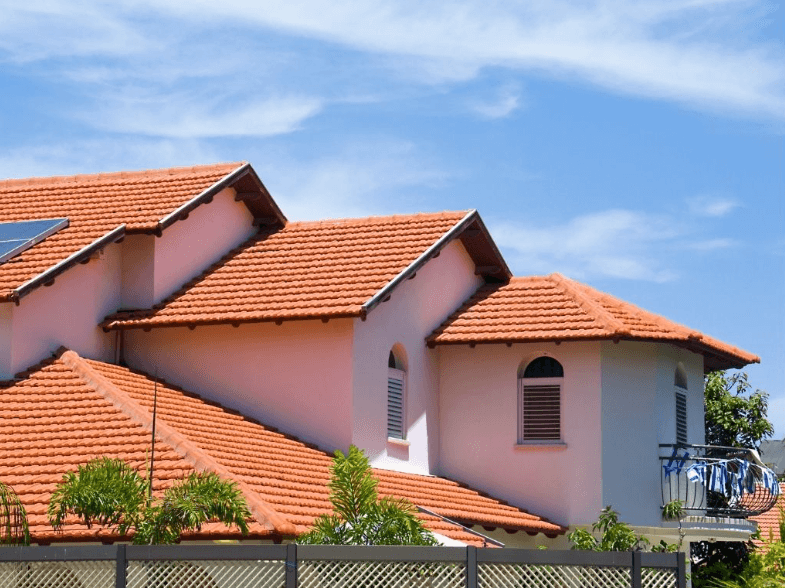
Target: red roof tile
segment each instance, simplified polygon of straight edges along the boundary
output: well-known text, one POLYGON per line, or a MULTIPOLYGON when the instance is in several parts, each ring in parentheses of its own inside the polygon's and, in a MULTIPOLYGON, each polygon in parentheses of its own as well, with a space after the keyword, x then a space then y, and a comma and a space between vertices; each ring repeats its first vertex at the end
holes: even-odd
POLYGON ((104 325, 109 328, 131 328, 213 323, 261 321, 323 317, 361 316, 365 303, 467 216, 466 212, 440 213, 309 222, 292 222, 277 232, 266 231, 246 242, 160 304, 149 310, 118 313, 107 318, 104 325))
MULTIPOLYGON (((43 542, 107 537, 106 531, 69 524, 61 535, 54 532, 47 522, 46 509, 51 494, 64 472, 101 455, 122 458, 143 471, 150 444, 151 417, 155 380, 144 374, 114 365, 83 359, 71 351, 65 351, 14 381, 2 384, 3 403, 0 409, 0 479, 13 487, 27 507, 34 539, 43 542)), ((324 452, 172 386, 158 382, 155 488, 158 492, 191 471, 208 469, 240 484, 254 515, 252 536, 290 536, 304 532, 317 516, 330 511, 328 483, 331 457, 324 452)), ((415 504, 442 515, 468 523, 552 535, 563 533, 564 528, 444 478, 376 470, 380 494, 407 498, 415 504)), ((436 518, 422 515, 428 526, 437 532, 461 541, 478 542, 478 538, 436 518)), ((236 536, 237 532, 218 525, 204 530, 214 536, 236 536)))
POLYGON ((0 266, 0 301, 11 299, 15 289, 124 224, 127 232, 150 232, 158 230, 160 221, 220 180, 241 167, 242 162, 144 171, 0 181, 0 222, 9 222, 67 217, 70 225, 0 266))
POLYGON ((774 507, 768 511, 759 515, 750 518, 757 523, 760 534, 763 541, 755 541, 755 544, 761 547, 765 545, 764 541, 780 541, 785 540, 785 538, 781 537, 779 525, 781 520, 785 520, 785 495, 780 495, 774 507))
POLYGON ((667 341, 705 355, 707 369, 724 369, 759 362, 758 357, 714 339, 677 323, 557 274, 547 276, 512 278, 508 284, 493 284, 482 287, 436 330, 428 338, 430 344, 485 343, 608 339, 619 340, 667 341))

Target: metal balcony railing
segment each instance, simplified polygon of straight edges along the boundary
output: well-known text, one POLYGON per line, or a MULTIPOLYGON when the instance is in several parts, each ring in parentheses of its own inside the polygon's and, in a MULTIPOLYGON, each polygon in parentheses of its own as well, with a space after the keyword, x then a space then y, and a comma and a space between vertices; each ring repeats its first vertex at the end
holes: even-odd
POLYGON ((663 506, 675 500, 681 501, 686 514, 721 517, 745 518, 766 512, 774 506, 780 493, 780 487, 774 472, 762 463, 757 453, 752 449, 686 444, 660 444, 661 481, 663 506))

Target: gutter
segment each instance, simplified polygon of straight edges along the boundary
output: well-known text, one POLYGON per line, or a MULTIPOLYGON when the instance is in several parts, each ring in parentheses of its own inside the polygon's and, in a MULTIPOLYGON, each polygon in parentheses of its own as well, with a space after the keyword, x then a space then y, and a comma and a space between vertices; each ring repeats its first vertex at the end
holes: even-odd
MULTIPOLYGON (((388 298, 393 290, 401 283, 411 277, 432 258, 437 256, 444 247, 457 238, 473 223, 477 223, 481 232, 486 236, 494 251, 499 253, 490 237, 484 224, 480 218, 476 209, 471 209, 462 219, 432 245, 420 256, 390 281, 372 297, 362 305, 360 316, 364 319, 370 311, 388 298)), ((504 266, 500 269, 510 277, 511 273, 499 254, 499 259, 504 266)))
POLYGON ((20 299, 28 294, 33 290, 42 285, 52 282, 61 274, 78 263, 86 261, 97 251, 108 245, 120 240, 126 235, 126 224, 121 224, 116 228, 93 242, 87 246, 34 277, 12 291, 10 297, 18 306, 20 299))

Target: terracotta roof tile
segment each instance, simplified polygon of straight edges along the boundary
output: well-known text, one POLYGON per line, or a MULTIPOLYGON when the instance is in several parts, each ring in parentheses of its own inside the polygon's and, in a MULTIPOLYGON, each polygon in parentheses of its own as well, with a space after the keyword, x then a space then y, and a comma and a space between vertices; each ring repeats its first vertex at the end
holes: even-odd
POLYGON ((0 222, 9 222, 67 217, 70 225, 50 236, 40 243, 0 265, 0 300, 8 299, 14 289, 94 242, 124 223, 128 232, 154 231, 162 219, 227 175, 240 167, 242 162, 181 168, 60 177, 0 181, 0 222))
MULTIPOLYGON (((156 383, 150 376, 114 365, 83 359, 71 351, 61 351, 60 356, 44 362, 21 380, 2 384, 3 404, 0 409, 0 479, 14 488, 28 508, 32 533, 38 542, 106 538, 106 531, 70 525, 59 535, 47 523, 46 508, 51 494, 64 472, 101 455, 123 458, 142 471, 148 455, 154 389, 158 393, 155 489, 160 490, 195 469, 210 469, 239 483, 250 501, 256 520, 252 526, 253 536, 288 535, 304 532, 317 516, 330 511, 328 483, 331 457, 326 453, 163 382, 156 383)), ((380 494, 407 498, 415 504, 448 517, 468 523, 552 535, 562 533, 564 528, 444 478, 376 470, 380 494)), ((459 540, 477 543, 478 538, 442 521, 423 515, 428 525, 437 532, 459 540)), ((204 530, 201 535, 236 536, 236 532, 217 525, 204 530)))
POLYGON ((111 328, 149 327, 226 322, 241 322, 324 317, 359 316, 364 303, 420 256, 443 235, 466 216, 465 212, 441 213, 311 222, 292 222, 276 232, 264 232, 244 243, 160 304, 149 310, 117 313, 107 318, 105 326, 111 328))
POLYGON ((433 344, 585 340, 600 339, 668 341, 705 355, 707 369, 721 369, 759 362, 758 357, 587 286, 556 274, 545 276, 512 278, 508 284, 492 284, 482 287, 437 329, 427 339, 433 344))
MULTIPOLYGON (((759 515, 750 518, 756 522, 760 531, 761 538, 766 541, 773 540, 774 542, 785 540, 780 534, 779 524, 782 517, 785 517, 785 495, 780 495, 774 507, 768 511, 759 515)), ((754 543, 760 547, 766 544, 759 540, 754 543)))

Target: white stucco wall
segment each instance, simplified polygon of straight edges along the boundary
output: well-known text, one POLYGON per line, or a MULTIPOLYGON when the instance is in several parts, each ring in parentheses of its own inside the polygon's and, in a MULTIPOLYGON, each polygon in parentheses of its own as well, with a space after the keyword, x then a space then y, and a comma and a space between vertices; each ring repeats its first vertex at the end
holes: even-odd
POLYGON ((475 266, 462 244, 455 240, 443 249, 439 257, 432 259, 411 279, 399 285, 388 301, 381 304, 370 312, 366 321, 355 319, 353 347, 353 425, 352 442, 365 451, 374 467, 421 473, 433 473, 437 467, 439 451, 438 352, 427 348, 425 338, 480 286, 483 280, 474 274, 475 266), (405 435, 408 446, 387 440, 387 381, 389 352, 397 343, 404 348, 406 356, 405 435))
POLYGON ((329 452, 337 448, 346 450, 351 442, 352 330, 351 319, 328 321, 288 321, 279 326, 272 323, 244 324, 236 328, 229 325, 154 329, 149 332, 130 330, 125 333, 125 358, 128 365, 159 377, 234 409, 265 424, 315 444, 329 452))
POLYGON ((439 346, 440 388, 441 474, 462 482, 561 524, 585 524, 595 520, 602 506, 601 483, 600 344, 596 342, 516 344, 509 347, 501 344, 439 346), (564 367, 562 394, 562 434, 565 445, 517 446, 517 374, 519 366, 542 355, 554 356, 564 367))
POLYGON ((683 363, 688 379, 688 442, 700 444, 704 441, 703 424, 703 357, 667 344, 632 342, 603 342, 602 347, 602 453, 603 505, 611 505, 625 522, 639 526, 660 526, 662 522, 661 512, 662 496, 658 443, 675 443, 675 408, 674 385, 675 370, 679 362, 683 363))
POLYGON ((11 368, 13 349, 13 316, 14 304, 9 302, 0 304, 0 379, 5 379, 13 376, 11 368))
POLYGON ((187 219, 178 221, 163 231, 162 237, 155 239, 154 281, 153 292, 154 304, 159 302, 180 288, 183 284, 201 273, 228 252, 251 236, 257 230, 253 225, 253 216, 245 205, 234 200, 235 190, 227 187, 214 197, 212 203, 200 205, 190 213, 187 219))
MULTIPOLYGON (((106 247, 100 257, 93 258, 86 264, 78 264, 59 276, 51 286, 37 288, 21 299, 19 306, 8 305, 2 316, 5 321, 11 320, 11 347, 3 347, 2 353, 8 356, 0 363, 6 370, 1 377, 10 377, 45 359, 61 346, 67 347, 86 357, 107 361, 113 360, 115 333, 105 333, 98 325, 106 315, 114 311, 119 306, 120 294, 121 249, 119 245, 113 244, 106 247)), ((4 329, 7 338, 7 325, 4 329)))

